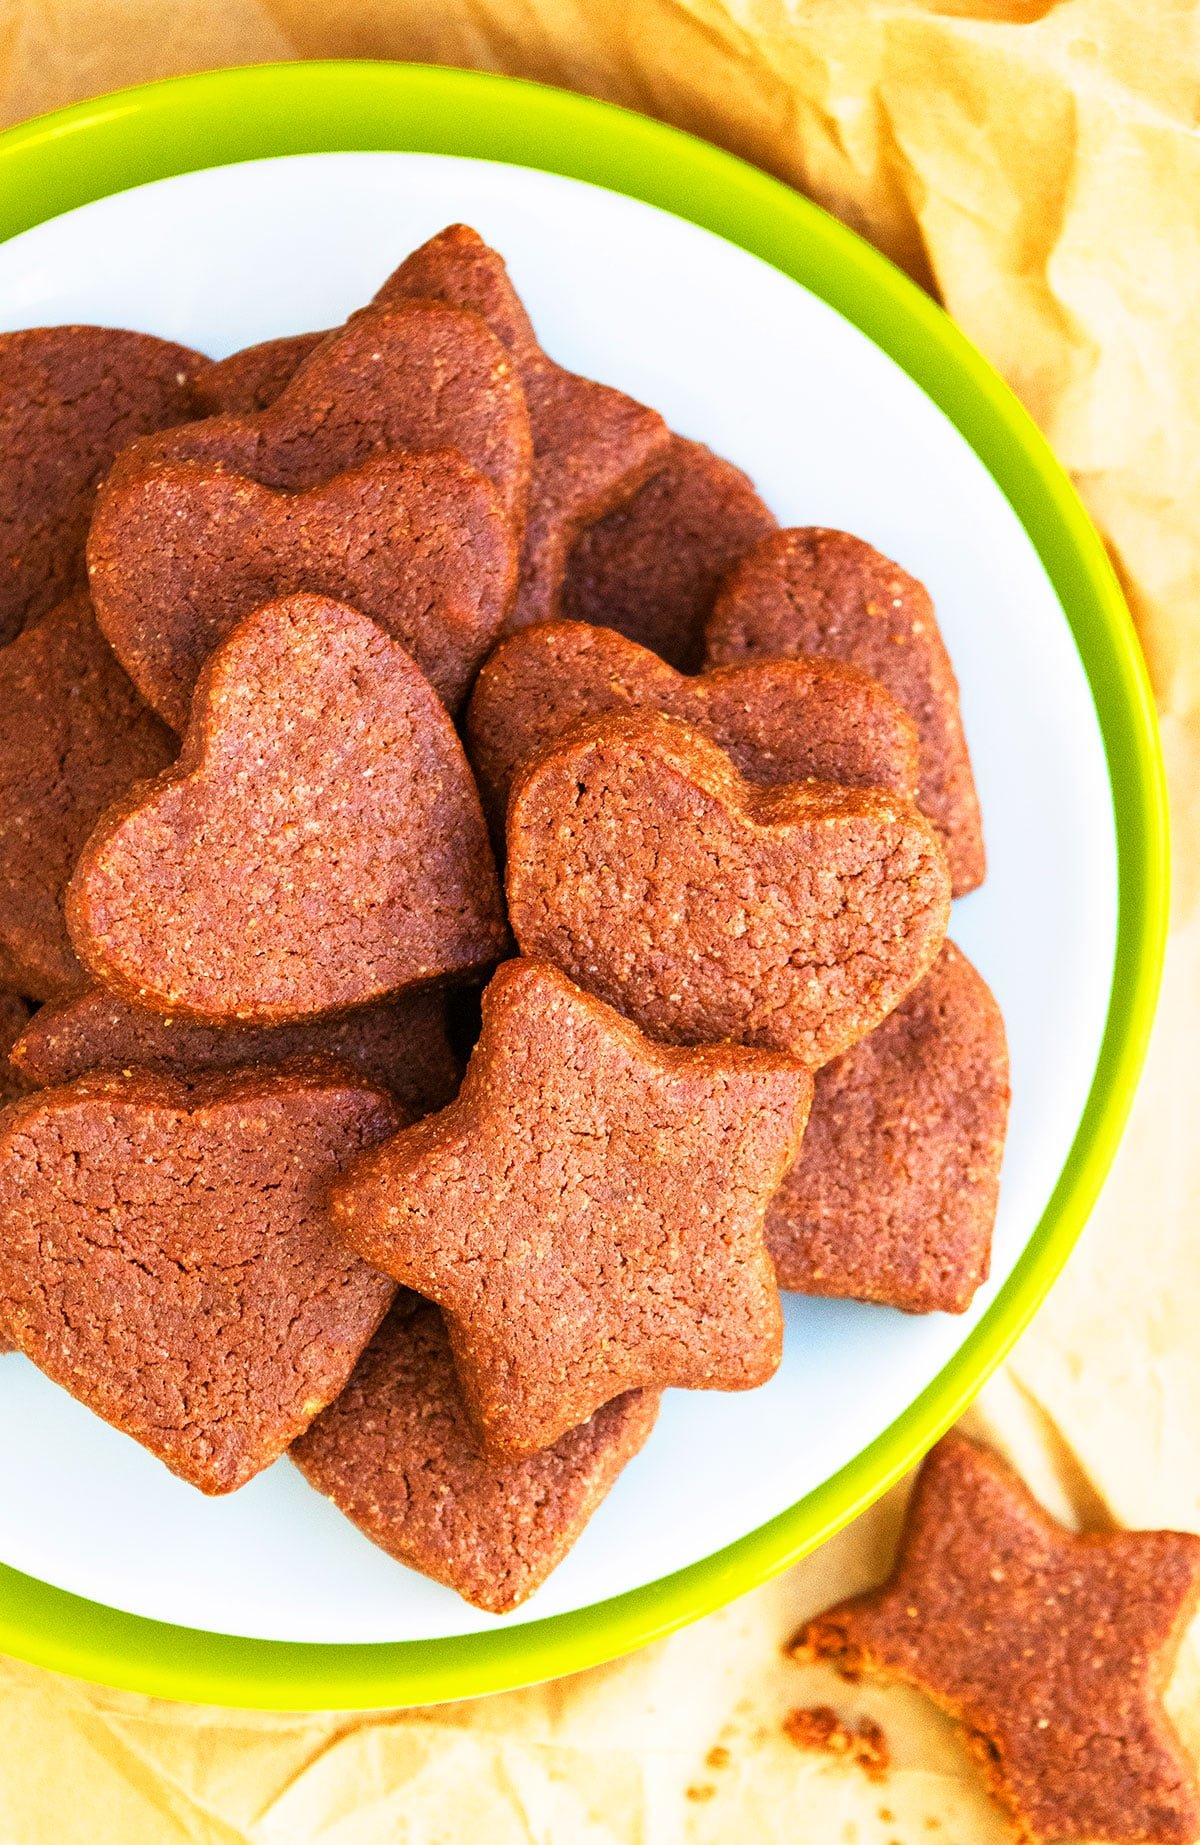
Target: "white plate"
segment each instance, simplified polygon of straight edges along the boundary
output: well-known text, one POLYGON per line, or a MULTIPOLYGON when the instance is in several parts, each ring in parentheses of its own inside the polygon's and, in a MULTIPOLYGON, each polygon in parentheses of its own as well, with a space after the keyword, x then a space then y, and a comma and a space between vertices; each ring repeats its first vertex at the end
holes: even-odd
MULTIPOLYGON (((679 432, 702 439, 747 470, 782 523, 840 526, 868 539, 929 585, 958 675, 990 856, 985 888, 956 906, 951 933, 994 987, 1010 1034, 1014 1097, 991 1279, 967 1316, 912 1319, 885 1309, 788 1297, 785 1362, 768 1387, 743 1395, 669 1393, 658 1427, 562 1568, 508 1624, 585 1607, 700 1560, 787 1508, 852 1458, 904 1409, 950 1358, 1011 1270, 1049 1199, 1084 1107, 1104 1026, 1116 934, 1115 836, 1108 773, 1090 690, 1063 612, 1023 527, 971 448, 904 372, 816 296, 717 236, 631 199, 529 169, 437 156, 380 153, 300 156, 205 171, 144 186, 58 217, 0 246, 0 329, 77 320, 138 328, 220 355, 270 335, 333 324, 366 299, 408 250, 449 221, 465 219, 502 250, 548 350, 558 359, 657 406, 679 432)), ((283 1461, 228 1500, 206 1500, 15 1357, 0 1361, 0 1562, 112 1607, 212 1631, 262 1638, 346 1642, 431 1638, 497 1625, 374 1549, 283 1461)))

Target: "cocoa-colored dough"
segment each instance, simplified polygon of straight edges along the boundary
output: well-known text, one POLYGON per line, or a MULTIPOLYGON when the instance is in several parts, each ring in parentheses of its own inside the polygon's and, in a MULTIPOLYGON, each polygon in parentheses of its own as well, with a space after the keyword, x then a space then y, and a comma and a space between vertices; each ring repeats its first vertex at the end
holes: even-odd
POLYGON ((781 1286, 810 1294, 864 1299, 914 1312, 964 1312, 988 1274, 1009 1100, 1009 1066, 1003 1018, 985 981, 948 940, 931 970, 875 1031, 817 1073, 812 1111, 800 1156, 769 1207, 766 1234, 781 1286))
POLYGON ((885 788, 909 800, 916 794, 918 746, 915 726, 889 693, 861 672, 833 661, 771 661, 684 677, 650 651, 610 629, 560 621, 520 632, 499 644, 476 680, 466 718, 467 747, 493 831, 502 831, 513 776, 523 763, 579 719, 620 711, 655 711, 686 723, 723 748, 746 779, 766 785, 813 780, 885 788))
POLYGON ((731 571, 708 620, 706 662, 710 665, 740 664, 755 659, 814 655, 836 657, 858 666, 885 685, 914 718, 921 736, 920 805, 943 833, 956 897, 982 884, 986 867, 980 812, 961 716, 957 683, 926 587, 858 537, 825 528, 796 528, 769 535, 731 571))
POLYGON ((732 565, 778 525, 745 474, 701 444, 674 435, 664 462, 629 501, 581 534, 568 558, 561 610, 566 618, 615 628, 684 671, 697 671, 704 658, 704 625, 722 581, 732 565))
POLYGON ((777 1288, 761 1232, 766 1203, 796 1154, 811 1097, 811 1077, 796 1061, 734 1046, 682 1051, 651 1043, 625 1020, 545 964, 518 959, 501 967, 483 995, 483 1029, 456 1101, 354 1164, 333 1189, 333 1218, 350 1249, 443 1307, 462 1392, 490 1458, 515 1458, 542 1451, 631 1387, 748 1388, 764 1382, 778 1368, 782 1330, 777 1288))
POLYGON ((337 1017, 271 1027, 219 1027, 140 1009, 95 984, 68 999, 41 1008, 13 1039, 10 1068, 23 1087, 59 1086, 91 1072, 126 1073, 135 1068, 178 1077, 248 1066, 275 1066, 298 1057, 332 1056, 391 1093, 413 1119, 447 1103, 456 1091, 460 1071, 448 1037, 446 994, 430 989, 337 1017))
POLYGON ((29 1002, 17 995, 0 992, 0 1107, 24 1093, 31 1086, 25 1074, 11 1058, 12 1052, 34 1015, 29 1002))
POLYGON ((305 1476, 372 1540, 400 1561, 457 1591, 466 1601, 495 1614, 506 1613, 527 1599, 563 1560, 624 1467, 644 1444, 657 1416, 659 1397, 652 1391, 632 1391, 600 1407, 589 1420, 537 1455, 503 1465, 486 1459, 464 1405, 441 1313, 411 1296, 392 1309, 337 1400, 301 1435, 290 1454, 305 1476))
POLYGON ((135 437, 185 420, 193 413, 188 381, 201 357, 187 348, 143 334, 90 326, 61 326, 0 333, 0 645, 12 639, 28 621, 43 613, 83 582, 84 548, 95 493, 118 452, 135 437))
POLYGON ((15 1102, 0 1117, 0 1321, 43 1372, 106 1420, 141 1442, 184 1479, 209 1494, 233 1491, 273 1461, 342 1388, 393 1297, 392 1283, 352 1257, 331 1233, 327 1212, 328 1185, 352 1156, 392 1133, 402 1120, 389 1096, 332 1063, 277 1071, 229 1073, 187 1085, 141 1072, 128 1077, 95 1076, 15 1102))
POLYGON ((1200 1831, 1200 1793, 1195 1770, 1161 1703, 1182 1639, 1200 1603, 1200 1536, 1170 1531, 1068 1532, 1051 1519, 999 1456, 955 1432, 936 1447, 917 1476, 893 1577, 879 1589, 838 1605, 808 1624, 796 1639, 796 1657, 829 1661, 847 1678, 876 1675, 914 1685, 961 1723, 992 1792, 1013 1822, 1019 1845, 1083 1838, 1132 1845, 1190 1845, 1200 1831))
POLYGON ((69 940, 63 913, 64 891, 77 856, 102 813, 134 785, 162 770, 176 754, 177 741, 141 700, 97 628, 86 594, 78 593, 43 616, 0 653, 0 987, 43 1000, 59 997, 82 985, 83 975, 69 940))
MULTIPOLYGON (((466 225, 449 225, 406 259, 377 292, 369 313, 415 298, 441 301, 481 316, 510 353, 526 397, 533 440, 533 471, 517 598, 509 623, 516 628, 552 618, 559 612, 563 576, 573 543, 583 530, 631 495, 667 450, 670 432, 658 414, 618 391, 563 369, 544 353, 500 255, 466 225)), ((318 334, 268 342, 201 370, 195 388, 213 407, 244 409, 270 402, 299 365, 306 363, 326 336, 318 334)))
POLYGON ((366 616, 325 598, 301 594, 265 606, 243 620, 208 661, 199 681, 181 756, 176 767, 110 813, 82 855, 68 892, 67 909, 74 945, 95 978, 132 1004, 216 1023, 279 1024, 374 1003, 412 988, 488 966, 504 952, 507 935, 492 853, 473 778, 446 710, 404 649, 366 616))
POLYGON ((191 380, 192 397, 198 413, 205 416, 224 414, 251 414, 271 407, 316 349, 332 335, 326 330, 274 338, 237 351, 220 360, 203 362, 191 380))
POLYGON ((911 805, 883 791, 812 783, 768 789, 745 781, 724 753, 696 731, 654 713, 586 719, 528 761, 512 787, 507 824, 507 888, 510 922, 523 953, 544 957, 658 1039, 691 1044, 736 1041, 790 1053, 814 1068, 827 1062, 876 1027, 933 964, 946 931, 950 899, 945 856, 932 824, 911 805))
POLYGON ((490 482, 454 454, 382 455, 303 493, 282 493, 208 463, 166 463, 123 475, 100 495, 88 545, 89 585, 99 624, 142 695, 177 732, 185 729, 196 680, 207 657, 243 615, 281 595, 310 590, 347 603, 372 617, 407 648, 451 710, 456 708, 501 629, 517 579, 514 538, 490 482))
POLYGON ((222 467, 273 488, 296 492, 321 484, 381 452, 455 450, 490 481, 515 531, 524 523, 533 445, 524 397, 510 354, 478 316, 441 303, 408 301, 353 317, 335 336, 321 342, 274 403, 258 413, 217 415, 135 443, 122 458, 118 475, 165 462, 193 461, 222 467))

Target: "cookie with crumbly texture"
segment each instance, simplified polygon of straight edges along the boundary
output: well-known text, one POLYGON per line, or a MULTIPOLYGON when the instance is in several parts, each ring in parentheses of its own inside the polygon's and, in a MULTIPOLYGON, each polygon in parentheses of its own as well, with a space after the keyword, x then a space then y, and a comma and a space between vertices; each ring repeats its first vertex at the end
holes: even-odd
POLYGON ((111 811, 86 845, 67 893, 67 912, 75 947, 93 977, 131 1004, 216 1024, 282 1024, 380 1002, 414 988, 486 968, 503 954, 508 937, 492 852, 473 777, 446 709, 405 650, 368 617, 323 597, 299 595, 268 604, 240 622, 202 670, 180 759, 174 768, 111 811))
POLYGON ((866 1300, 916 1313, 965 1311, 988 1274, 1010 1093, 1008 1053, 1003 1019, 987 983, 949 940, 930 971, 874 1032, 818 1072, 809 1124, 801 1153, 767 1210, 767 1240, 782 1287, 814 1295, 866 1300))
POLYGON ((176 755, 177 741, 143 702, 99 632, 86 595, 80 592, 38 619, 0 654, 0 987, 44 1001, 62 996, 83 984, 84 977, 69 940, 63 909, 65 888, 78 855, 101 815, 134 786, 162 770, 176 755))
POLYGON ((508 809, 506 886, 511 927, 523 953, 546 958, 656 1039, 687 1044, 737 1042, 788 1053, 816 1069, 875 1028, 933 964, 945 935, 950 907, 949 878, 940 841, 931 823, 911 805, 885 791, 812 783, 766 788, 745 780, 722 750, 692 729, 655 713, 586 719, 531 758, 514 781, 508 809))
POLYGON ((769 535, 730 572, 709 618, 705 659, 708 665, 742 664, 752 659, 814 655, 835 657, 860 667, 887 687, 914 718, 921 737, 920 805, 938 827, 946 845, 956 897, 982 884, 986 866, 980 811, 960 710, 958 686, 926 587, 862 540, 844 532, 822 528, 794 528, 769 535))
POLYGON ((70 325, 0 333, 0 645, 83 583, 84 547, 95 494, 118 452, 137 436, 185 421, 193 412, 188 380, 201 356, 186 348, 145 334, 91 326, 70 325))
POLYGON ((26 1092, 31 1085, 17 1063, 12 1060, 11 1054, 34 1015, 29 1002, 17 995, 0 992, 0 1107, 26 1092))
POLYGON ((185 728, 196 681, 206 659, 242 616, 283 595, 307 590, 345 602, 370 616, 406 647, 450 709, 457 708, 503 625, 516 583, 516 552, 512 531, 490 482, 455 454, 383 454, 304 492, 284 493, 210 463, 169 461, 140 471, 126 469, 99 497, 88 543, 89 586, 100 626, 142 695, 177 732, 185 728))
POLYGON ((252 414, 270 407, 320 345, 334 335, 325 330, 273 338, 239 350, 219 360, 205 360, 191 377, 192 398, 198 414, 205 416, 228 414, 252 414))
POLYGON ((0 1321, 39 1368, 98 1414, 145 1445, 178 1475, 209 1494, 233 1491, 271 1463, 340 1391, 394 1296, 388 1280, 350 1255, 332 1233, 327 1210, 328 1186, 352 1157, 392 1134, 404 1119, 389 1096, 331 1062, 281 1070, 219 1074, 187 1085, 143 1072, 126 1077, 95 1076, 15 1102, 0 1117, 0 1321))
POLYGON ((508 1464, 487 1460, 464 1405, 442 1316, 436 1307, 410 1296, 392 1309, 339 1397, 292 1446, 291 1457, 314 1488, 327 1495, 365 1535, 399 1561, 452 1588, 469 1603, 495 1614, 507 1613, 529 1597, 563 1560, 622 1471, 647 1439, 657 1416, 660 1397, 653 1391, 631 1391, 600 1407, 589 1420, 540 1453, 508 1464))
POLYGON ((876 1675, 914 1685, 960 1722, 992 1793, 1014 1823, 1021 1845, 1040 1845, 1075 1837, 1132 1845, 1190 1845, 1200 1831, 1200 1793, 1194 1764, 1175 1733, 1161 1702, 1181 1643, 1200 1602, 1200 1536, 1170 1531, 1069 1532, 1053 1521, 998 1455, 954 1432, 935 1448, 918 1474, 893 1575, 882 1587, 827 1610, 796 1636, 796 1657, 827 1661, 849 1679, 876 1675))
POLYGON ((387 1004, 303 1023, 262 1028, 210 1026, 181 1016, 161 1015, 132 1005, 100 986, 93 985, 63 1001, 44 1006, 14 1035, 9 1064, 23 1088, 63 1085, 89 1073, 127 1073, 135 1068, 185 1079, 197 1074, 249 1066, 272 1067, 299 1057, 331 1056, 389 1092, 415 1118, 450 1101, 457 1087, 460 1071, 449 1041, 446 994, 434 990, 414 992, 387 1004))
POLYGON ((489 1458, 519 1458, 544 1450, 630 1388, 750 1388, 767 1380, 779 1365, 782 1328, 778 1292, 761 1230, 766 1203, 797 1152, 811 1096, 811 1076, 794 1060, 730 1045, 685 1051, 654 1044, 635 1027, 545 964, 516 959, 501 966, 484 993, 482 1030, 456 1101, 355 1162, 332 1191, 333 1220, 349 1249, 442 1306, 462 1394, 489 1458))
POLYGON ((115 477, 164 463, 190 461, 223 468, 274 488, 296 493, 325 482, 382 452, 456 451, 491 483, 514 532, 523 528, 533 448, 524 396, 511 357, 479 316, 441 303, 413 299, 353 317, 336 335, 322 341, 275 401, 261 412, 217 415, 134 443, 123 455, 115 477))
POLYGON ((684 722, 722 748, 747 779, 765 785, 815 780, 888 789, 909 800, 915 795, 918 745, 915 726, 889 693, 857 670, 832 661, 776 661, 683 676, 654 653, 611 629, 558 621, 520 632, 500 643, 475 682, 466 717, 466 744, 493 831, 502 830, 513 776, 528 759, 580 719, 621 711, 655 711, 684 722))
MULTIPOLYGON (((542 349, 501 256, 466 225, 447 226, 408 257, 377 292, 368 314, 416 298, 440 301, 481 316, 509 352, 526 397, 533 440, 533 470, 517 597, 509 622, 514 629, 553 618, 558 614, 564 573, 574 540, 593 522, 630 497, 668 449, 669 431, 659 415, 625 394, 559 367, 542 349)), ((318 334, 268 342, 203 368, 196 380, 196 389, 212 406, 241 410, 271 402, 298 366, 307 362, 326 336, 318 334)))
POLYGON ((673 435, 663 463, 628 502, 582 532, 569 555, 562 599, 564 617, 616 629, 684 671, 697 671, 704 658, 704 625, 729 568, 778 525, 745 474, 702 444, 673 435))

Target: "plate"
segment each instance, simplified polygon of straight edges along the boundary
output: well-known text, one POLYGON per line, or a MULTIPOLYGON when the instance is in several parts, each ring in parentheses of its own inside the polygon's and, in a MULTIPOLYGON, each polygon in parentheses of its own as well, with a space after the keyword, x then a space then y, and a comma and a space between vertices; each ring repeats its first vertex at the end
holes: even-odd
POLYGON ((449 221, 468 220, 503 251, 549 352, 565 363, 633 393, 746 469, 782 522, 842 526, 867 538, 929 584, 958 671, 991 865, 985 887, 956 906, 951 932, 995 988, 1011 1038, 1014 1098, 991 1280, 967 1315, 914 1318, 868 1306, 787 1298, 785 1361, 771 1385, 747 1395, 669 1392, 658 1427, 559 1571, 525 1607, 502 1621, 479 1613, 375 1550, 283 1461, 230 1499, 206 1500, 15 1357, 0 1368, 0 1648, 79 1675, 196 1700, 280 1707, 390 1705, 458 1697, 576 1669, 634 1646, 732 1597, 828 1537, 898 1476, 960 1411, 1028 1319, 1077 1235, 1115 1146, 1142 1054, 1161 960, 1166 870, 1161 768, 1141 656, 1100 544, 1044 444, 1002 384, 931 303, 867 246, 783 187, 702 144, 616 110, 524 84, 414 67, 304 66, 217 74, 134 91, 27 126, 0 141, 0 328, 78 320, 140 328, 220 354, 272 334, 334 323, 366 299, 409 249, 449 221))

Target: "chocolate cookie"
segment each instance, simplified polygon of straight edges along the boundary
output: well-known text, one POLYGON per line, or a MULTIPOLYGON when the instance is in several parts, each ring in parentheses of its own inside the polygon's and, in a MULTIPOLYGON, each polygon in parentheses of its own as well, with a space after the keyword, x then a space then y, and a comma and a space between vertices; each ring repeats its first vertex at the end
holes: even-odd
POLYGON ((841 1604, 809 1623, 795 1643, 798 1658, 828 1660, 847 1678, 878 1674, 914 1685, 960 1722, 993 1792, 1028 1845, 1073 1838, 1189 1845, 1200 1830, 1200 1796, 1195 1769, 1166 1716, 1162 1700, 1183 1636, 1200 1603, 1200 1538, 1190 1533, 1117 1531, 1076 1535, 1056 1525, 999 1457, 955 1432, 935 1447, 917 1478, 893 1578, 879 1589, 841 1604))
POLYGON ((685 671, 698 670, 704 657, 704 625, 726 572, 778 524, 743 473, 699 443, 674 436, 664 462, 628 503, 593 525, 579 537, 569 556, 562 599, 564 617, 618 630, 685 671))
POLYGON ((40 1009, 14 1039, 10 1066, 24 1087, 58 1086, 91 1072, 128 1073, 135 1068, 186 1079, 194 1074, 250 1066, 275 1066, 298 1057, 332 1056, 391 1093, 413 1118, 445 1104, 456 1091, 460 1073, 448 1037, 446 995, 435 991, 414 992, 392 1002, 336 1017, 273 1027, 213 1027, 183 1017, 157 1014, 131 1005, 98 985, 40 1009))
POLYGON ((40 999, 58 998, 82 984, 83 975, 69 941, 63 914, 64 890, 77 856, 101 814, 134 785, 164 768, 176 754, 176 740, 141 701, 96 626, 86 595, 81 593, 58 605, 0 652, 0 986, 40 999))
POLYGON ((765 788, 745 781, 722 751, 697 732, 655 714, 610 716, 584 721, 529 761, 512 787, 507 826, 509 917, 523 953, 545 957, 654 1037, 677 1043, 742 1042, 791 1053, 813 1068, 825 1063, 877 1026, 933 964, 949 917, 949 877, 936 831, 911 805, 883 791, 810 784, 765 788))
POLYGON ((191 394, 198 414, 206 416, 225 414, 252 414, 270 407, 313 353, 332 334, 326 330, 274 338, 237 351, 218 361, 204 361, 191 379, 191 394))
POLYGON ((872 1301, 917 1313, 965 1311, 988 1272, 1009 1100, 1009 1067, 1003 1019, 987 985, 965 957, 947 940, 931 970, 875 1031, 817 1073, 811 1117, 800 1156, 767 1210, 767 1238, 781 1286, 810 1294, 872 1301))
POLYGON ((136 436, 184 421, 193 412, 187 383, 201 356, 183 347, 143 334, 89 326, 64 326, 0 333, 0 645, 12 639, 29 619, 43 613, 83 581, 84 546, 94 497, 116 454, 136 436))
POLYGON ((337 335, 321 342, 274 403, 258 413, 219 415, 137 442, 122 459, 120 474, 166 462, 191 461, 221 467, 277 489, 297 492, 326 482, 380 452, 454 450, 491 481, 506 517, 519 530, 527 505, 532 446, 524 398, 510 355, 477 315, 430 301, 410 301, 354 317, 337 335))
MULTIPOLYGON (((501 256, 466 225, 450 225, 409 256, 377 292, 369 313, 415 298, 440 301, 480 316, 509 351, 526 397, 533 440, 533 472, 517 599, 510 625, 520 627, 553 618, 558 612, 563 576, 572 544, 583 529, 632 494, 667 448, 670 433, 659 415, 621 393, 563 369, 543 352, 501 256)), ((296 367, 307 361, 325 336, 318 334, 268 342, 203 369, 195 382, 199 394, 214 407, 244 409, 270 402, 296 367)))
POLYGON ((447 712, 405 650, 364 615, 327 599, 299 594, 265 606, 240 622, 200 675, 181 758, 175 768, 111 813, 87 844, 68 892, 67 909, 75 947, 95 977, 130 1003, 215 1023, 284 1023, 373 1003, 411 988, 487 966, 503 953, 507 934, 491 850, 473 779, 447 712))
POLYGON ((0 1107, 24 1093, 31 1085, 18 1063, 12 1061, 11 1054, 28 1025, 33 1014, 29 1003, 17 995, 0 992, 0 1107))
POLYGON ((885 685, 915 719, 921 737, 920 805, 943 833, 956 897, 981 885, 986 867, 978 800, 961 719, 958 687, 926 588, 862 540, 840 531, 801 527, 768 536, 736 566, 723 587, 708 623, 706 662, 711 665, 741 664, 752 659, 813 655, 834 657, 858 666, 885 685))
POLYGON ((493 829, 502 829, 513 775, 524 762, 578 720, 617 711, 655 711, 686 723, 723 748, 746 779, 766 785, 813 780, 885 788, 909 800, 916 793, 918 743, 914 725, 889 693, 857 670, 831 661, 774 661, 687 677, 678 673, 655 654, 607 628, 560 621, 521 632, 502 642, 486 663, 475 684, 466 718, 467 748, 493 829))
POLYGON ((89 581, 98 621, 143 696, 176 731, 185 728, 196 679, 206 659, 241 617, 267 601, 298 591, 316 592, 357 607, 402 642, 450 708, 456 708, 503 625, 517 577, 513 536, 490 483, 457 456, 383 454, 322 485, 297 493, 279 492, 210 464, 170 463, 124 473, 100 496, 88 546, 89 581))
POLYGON ((631 1387, 747 1388, 764 1382, 778 1367, 782 1332, 777 1289, 761 1231, 766 1203, 797 1151, 811 1096, 811 1078, 795 1061, 731 1046, 684 1052, 653 1044, 626 1021, 545 964, 520 960, 503 965, 484 994, 482 1032, 455 1102, 355 1163, 333 1190, 333 1218, 350 1249, 443 1306, 461 1389, 489 1457, 513 1459, 545 1449, 631 1387))
POLYGON ((435 1306, 409 1298, 392 1310, 337 1400, 302 1434, 290 1455, 313 1486, 327 1495, 373 1541, 400 1561, 455 1590, 469 1603, 501 1615, 528 1598, 562 1561, 628 1461, 642 1448, 655 1420, 660 1398, 652 1391, 632 1391, 600 1407, 590 1419, 540 1454, 504 1465, 485 1458, 462 1399, 442 1317, 435 1306))
POLYGON ((46 1374, 206 1493, 231 1492, 271 1463, 339 1392, 393 1297, 391 1283, 347 1254, 330 1232, 326 1202, 330 1182, 352 1156, 392 1133, 401 1119, 389 1097, 333 1064, 228 1074, 186 1085, 148 1074, 90 1078, 13 1103, 0 1118, 0 1320, 46 1374))

